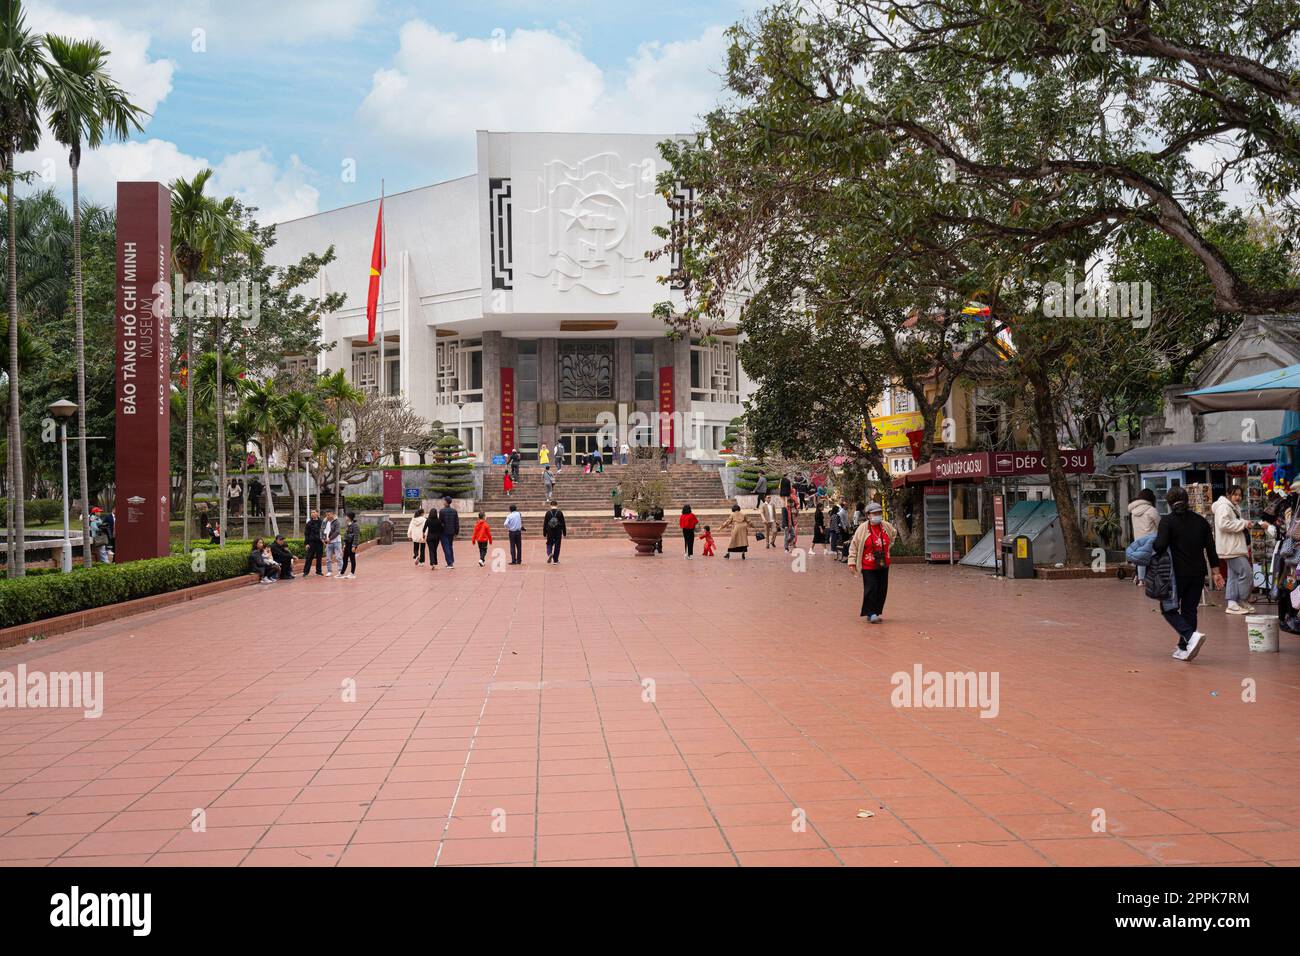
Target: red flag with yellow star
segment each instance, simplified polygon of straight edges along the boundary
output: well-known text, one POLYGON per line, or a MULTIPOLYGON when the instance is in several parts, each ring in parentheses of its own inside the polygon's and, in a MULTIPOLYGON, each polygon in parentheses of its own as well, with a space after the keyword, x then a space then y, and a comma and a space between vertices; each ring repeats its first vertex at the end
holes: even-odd
POLYGON ((371 260, 367 305, 368 331, 368 342, 373 343, 375 338, 377 308, 382 272, 386 265, 386 254, 383 237, 383 200, 381 199, 371 260))

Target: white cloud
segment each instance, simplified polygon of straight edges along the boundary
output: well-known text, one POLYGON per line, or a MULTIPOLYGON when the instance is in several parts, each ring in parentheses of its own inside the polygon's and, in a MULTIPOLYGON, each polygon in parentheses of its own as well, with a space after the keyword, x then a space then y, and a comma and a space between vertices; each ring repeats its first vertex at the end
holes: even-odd
POLYGON ((583 55, 574 38, 546 30, 518 30, 485 38, 462 38, 415 19, 400 28, 400 46, 391 66, 374 73, 371 90, 359 109, 360 117, 389 141, 409 147, 472 149, 474 129, 570 132, 684 132, 694 127, 695 117, 714 106, 722 86, 717 73, 723 63, 725 40, 722 27, 710 28, 697 40, 644 44, 619 73, 607 72, 583 55))
POLYGON ((296 155, 290 156, 287 167, 280 169, 267 149, 259 148, 228 155, 216 166, 211 187, 217 196, 233 195, 242 202, 259 207, 256 217, 262 223, 280 222, 313 214, 318 211, 320 192, 308 182, 311 172, 296 155))

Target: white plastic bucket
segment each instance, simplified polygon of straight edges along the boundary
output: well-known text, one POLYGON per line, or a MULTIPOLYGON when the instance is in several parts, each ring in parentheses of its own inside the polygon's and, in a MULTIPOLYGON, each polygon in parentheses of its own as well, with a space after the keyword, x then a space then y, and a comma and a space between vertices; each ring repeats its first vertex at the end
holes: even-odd
POLYGON ((1275 615, 1247 615, 1245 619, 1248 635, 1249 650, 1253 652, 1279 652, 1279 621, 1275 615))

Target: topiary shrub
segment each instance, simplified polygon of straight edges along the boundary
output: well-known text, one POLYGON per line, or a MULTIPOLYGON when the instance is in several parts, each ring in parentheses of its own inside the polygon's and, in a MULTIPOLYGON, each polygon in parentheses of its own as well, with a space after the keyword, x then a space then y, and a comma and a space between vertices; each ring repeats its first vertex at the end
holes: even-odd
POLYGON ((461 441, 455 435, 444 435, 435 445, 432 452, 433 464, 428 467, 430 472, 426 488, 430 498, 439 498, 449 496, 454 499, 472 498, 474 486, 473 475, 473 462, 461 441))
MULTIPOLYGON (((736 484, 738 492, 749 494, 753 493, 759 474, 766 470, 766 465, 756 462, 751 462, 744 465, 737 479, 736 484)), ((780 487, 781 475, 768 471, 767 476, 769 493, 775 494, 780 487)))

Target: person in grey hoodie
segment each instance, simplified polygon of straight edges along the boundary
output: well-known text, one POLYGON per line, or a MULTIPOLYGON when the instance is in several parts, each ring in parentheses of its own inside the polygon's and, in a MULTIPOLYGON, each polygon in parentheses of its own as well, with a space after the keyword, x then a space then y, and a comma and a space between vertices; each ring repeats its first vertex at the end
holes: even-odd
MULTIPOLYGON (((1132 540, 1137 540, 1150 534, 1156 534, 1159 519, 1154 492, 1148 488, 1143 488, 1128 506, 1128 511, 1132 524, 1132 540)), ((1135 583, 1140 586, 1144 582, 1146 566, 1138 566, 1135 583)))
POLYGON ((335 560, 339 561, 341 575, 342 555, 341 530, 340 523, 333 510, 326 511, 326 519, 321 524, 321 539, 324 546, 326 559, 326 576, 332 576, 335 560))

